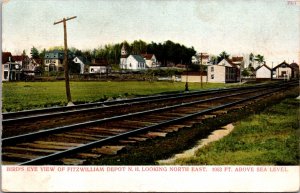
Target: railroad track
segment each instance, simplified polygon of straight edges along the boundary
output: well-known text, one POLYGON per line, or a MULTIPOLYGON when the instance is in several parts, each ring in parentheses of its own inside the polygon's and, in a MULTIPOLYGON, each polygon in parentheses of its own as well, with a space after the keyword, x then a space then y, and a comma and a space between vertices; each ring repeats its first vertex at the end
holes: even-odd
POLYGON ((224 91, 238 90, 241 89, 260 88, 267 87, 275 85, 282 84, 283 83, 274 83, 272 84, 262 84, 258 85, 239 88, 212 89, 203 91, 192 91, 188 93, 163 94, 161 94, 150 96, 140 97, 128 99, 115 100, 111 101, 100 102, 81 104, 73 106, 54 107, 39 109, 19 111, 20 112, 12 112, 2 113, 3 121, 8 122, 19 120, 24 120, 33 118, 37 117, 50 116, 48 115, 55 116, 62 114, 72 113, 74 111, 83 111, 96 109, 101 108, 104 106, 109 106, 113 105, 126 104, 134 102, 142 102, 160 99, 165 99, 172 98, 180 96, 194 96, 217 93, 217 92, 224 91))
POLYGON ((293 84, 276 86, 251 89, 232 90, 224 94, 217 96, 185 102, 177 104, 113 116, 91 121, 58 127, 25 134, 16 136, 8 137, 2 139, 2 163, 7 164, 30 165, 55 163, 68 164, 82 164, 86 159, 102 157, 110 154, 114 154, 123 149, 128 145, 159 136, 165 136, 167 133, 175 131, 182 127, 202 120, 208 117, 224 113, 230 109, 235 108, 240 108, 251 102, 283 90, 293 84))
POLYGON ((264 89, 281 84, 276 83, 276 84, 252 86, 251 87, 216 89, 204 91, 198 91, 187 93, 183 93, 159 95, 129 99, 86 104, 67 107, 57 107, 51 108, 17 112, 13 113, 4 113, 2 122, 3 130, 2 137, 9 137, 46 129, 54 127, 60 127, 66 125, 101 119, 108 117, 131 113, 148 110, 161 107, 203 99, 212 97, 216 95, 221 96, 231 92, 246 90, 260 89, 264 89))

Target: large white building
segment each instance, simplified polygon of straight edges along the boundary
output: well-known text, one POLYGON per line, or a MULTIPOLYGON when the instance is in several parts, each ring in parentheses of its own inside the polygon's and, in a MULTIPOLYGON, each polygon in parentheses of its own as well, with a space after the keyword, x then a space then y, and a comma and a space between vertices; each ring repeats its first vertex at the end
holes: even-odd
MULTIPOLYGON (((140 55, 129 55, 129 57, 125 47, 125 45, 124 43, 121 49, 120 67, 120 69, 125 70, 131 70, 135 71, 144 70, 146 69, 146 60, 140 55)), ((156 61, 156 58, 155 59, 156 61)))
POLYGON ((129 55, 127 58, 126 63, 127 69, 130 70, 145 70, 146 68, 146 63, 144 58, 140 55, 129 55))
POLYGON ((265 64, 263 64, 263 65, 257 68, 256 71, 256 79, 262 79, 266 80, 271 79, 271 77, 272 69, 265 64))
POLYGON ((240 66, 233 64, 230 60, 226 59, 224 59, 215 65, 211 65, 211 64, 207 66, 207 81, 210 82, 219 83, 236 82, 240 81, 240 66))
POLYGON ((290 79, 292 77, 292 73, 293 69, 289 64, 284 61, 284 62, 281 63, 276 66, 272 69, 273 73, 273 77, 271 78, 280 79, 290 79))

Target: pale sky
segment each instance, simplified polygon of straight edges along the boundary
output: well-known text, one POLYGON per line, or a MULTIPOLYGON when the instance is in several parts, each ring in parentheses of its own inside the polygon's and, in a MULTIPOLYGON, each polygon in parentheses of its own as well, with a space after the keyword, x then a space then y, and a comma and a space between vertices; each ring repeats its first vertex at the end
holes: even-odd
POLYGON ((68 36, 68 46, 80 49, 92 49, 110 43, 119 43, 125 40, 129 42, 140 39, 149 42, 162 43, 167 40, 180 43, 188 47, 193 46, 197 52, 205 52, 211 54, 218 55, 224 50, 231 55, 254 53, 264 55, 268 65, 277 64, 285 60, 290 63, 294 61, 300 63, 300 0, 293 3, 289 0, 167 0, 10 0, 2 5, 2 51, 9 51, 13 54, 19 54, 25 49, 28 55, 30 52, 30 48, 34 46, 40 49, 63 45, 63 24, 53 25, 53 23, 67 17, 77 16, 77 18, 67 22, 68 36))

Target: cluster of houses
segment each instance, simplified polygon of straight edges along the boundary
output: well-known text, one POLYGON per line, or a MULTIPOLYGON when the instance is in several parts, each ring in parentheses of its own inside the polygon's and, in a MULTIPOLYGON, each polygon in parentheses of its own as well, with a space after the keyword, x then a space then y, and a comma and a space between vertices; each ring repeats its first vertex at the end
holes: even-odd
MULTIPOLYGON (((54 50, 45 53, 44 59, 34 59, 24 55, 18 55, 14 56, 9 52, 2 52, 2 81, 10 81, 21 80, 24 74, 34 75, 42 71, 51 72, 63 71, 63 65, 64 51, 54 50), (44 69, 41 69, 42 63, 44 69)), ((186 71, 181 74, 181 82, 200 82, 202 77, 203 82, 221 83, 240 82, 242 78, 242 70, 245 69, 245 60, 243 56, 235 56, 221 60, 218 64, 213 64, 210 60, 209 54, 201 54, 201 65, 205 65, 205 70, 196 72, 192 72, 186 71)), ((299 68, 298 64, 294 63, 289 64, 284 61, 271 69, 265 62, 254 69, 254 67, 251 73, 252 78, 259 80, 288 79, 299 78, 299 68)), ((121 49, 120 68, 121 71, 139 71, 159 67, 159 63, 154 54, 128 54, 123 44, 121 49)), ((69 60, 71 60, 78 65, 80 75, 86 73, 92 74, 111 73, 111 67, 106 60, 100 59, 93 59, 89 62, 86 58, 79 56, 74 56, 69 55, 69 60)), ((193 63, 195 58, 191 58, 193 63)))
MULTIPOLYGON (((64 70, 63 63, 64 56, 64 52, 60 50, 53 50, 45 53, 44 59, 34 59, 24 55, 20 55, 14 56, 9 52, 2 52, 2 81, 12 81, 21 80, 24 74, 29 75, 36 75, 39 71, 52 72, 58 72, 64 70), (43 69, 40 68, 43 66, 43 69)), ((158 67, 158 63, 156 58, 154 54, 148 54, 148 53, 137 55, 132 54, 128 54, 123 44, 123 46, 121 50, 120 67, 121 70, 137 71, 144 70, 148 68, 153 68, 158 67)), ((92 74, 111 73, 112 68, 105 59, 92 59, 92 61, 87 60, 85 57, 68 55, 68 59, 77 64, 79 69, 79 73, 82 74, 87 73, 92 74)))
MULTIPOLYGON (((202 65, 206 66, 206 70, 202 72, 201 71, 197 72, 185 72, 181 77, 181 82, 200 82, 202 77, 202 82, 223 83, 236 82, 240 82, 242 78, 242 70, 245 70, 246 63, 243 56, 236 56, 226 59, 221 60, 218 64, 213 64, 209 59, 209 55, 201 55, 202 65)), ((290 64, 286 63, 285 61, 271 68, 267 66, 265 62, 261 65, 258 64, 256 68, 251 68, 249 77, 243 77, 246 78, 250 78, 255 79, 260 81, 263 80, 284 80, 295 79, 299 78, 299 65, 294 62, 290 64)))
POLYGON ((286 61, 283 61, 283 62, 279 64, 273 68, 271 68, 264 63, 263 65, 259 66, 256 70, 256 79, 261 80, 283 79, 286 80, 298 78, 299 78, 299 66, 298 64, 294 62, 290 64, 286 63, 286 61))
POLYGON ((154 54, 146 54, 148 53, 137 55, 139 54, 131 54, 129 55, 124 45, 124 43, 121 49, 120 68, 122 70, 131 70, 135 71, 140 70, 144 70, 148 68, 153 68, 158 67, 158 63, 156 58, 154 54))
POLYGON ((33 64, 34 61, 30 61, 29 57, 22 55, 17 55, 13 56, 10 52, 2 52, 2 70, 1 68, 2 76, 2 81, 15 80, 19 80, 23 77, 21 77, 21 73, 23 70, 26 71, 28 67, 29 69, 29 64, 33 64))

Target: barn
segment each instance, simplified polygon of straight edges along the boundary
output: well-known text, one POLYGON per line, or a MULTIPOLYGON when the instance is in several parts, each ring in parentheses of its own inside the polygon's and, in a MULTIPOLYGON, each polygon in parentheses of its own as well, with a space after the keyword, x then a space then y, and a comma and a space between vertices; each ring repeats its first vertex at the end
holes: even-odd
POLYGON ((256 80, 270 80, 272 79, 271 75, 272 77, 272 69, 265 64, 262 65, 256 68, 256 80))

